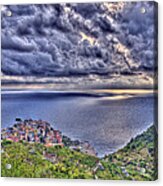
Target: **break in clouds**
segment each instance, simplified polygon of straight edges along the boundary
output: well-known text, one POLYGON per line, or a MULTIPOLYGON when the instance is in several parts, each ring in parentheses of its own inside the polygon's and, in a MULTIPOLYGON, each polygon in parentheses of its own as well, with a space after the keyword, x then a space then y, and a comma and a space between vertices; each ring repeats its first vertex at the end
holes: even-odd
POLYGON ((136 75, 147 79, 151 83, 148 77, 153 78, 154 72, 157 68, 156 57, 156 31, 155 27, 156 23, 155 16, 156 7, 154 2, 140 2, 124 3, 119 3, 71 4, 35 5, 4 6, 2 9, 2 38, 2 72, 4 76, 19 76, 23 77, 27 76, 42 77, 86 77, 92 74, 99 77, 111 77, 117 73, 120 77, 136 75), (8 11, 11 11, 11 15, 6 16, 8 11))

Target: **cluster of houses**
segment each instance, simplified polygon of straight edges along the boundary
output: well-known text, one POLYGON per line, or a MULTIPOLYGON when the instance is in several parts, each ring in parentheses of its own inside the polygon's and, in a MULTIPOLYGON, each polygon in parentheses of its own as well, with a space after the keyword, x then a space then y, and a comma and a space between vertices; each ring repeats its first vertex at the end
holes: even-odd
POLYGON ((59 130, 54 130, 48 122, 41 120, 31 120, 33 119, 26 120, 22 120, 19 118, 17 118, 15 124, 11 127, 6 128, 1 130, 1 139, 4 140, 4 139, 15 142, 19 142, 22 141, 32 143, 41 143, 48 147, 58 145, 63 146, 67 146, 72 150, 74 150, 82 152, 89 155, 96 156, 97 154, 92 146, 87 141, 83 142, 81 142, 77 140, 73 141, 69 138, 65 136, 63 136, 59 130))
POLYGON ((2 129, 1 136, 2 141, 4 139, 9 140, 14 142, 18 142, 20 141, 42 143, 46 146, 63 145, 62 140, 62 136, 60 131, 58 130, 54 130, 50 125, 48 122, 40 120, 33 120, 31 119, 22 121, 22 120, 18 118, 17 117, 16 122, 13 126, 14 127, 9 127, 5 129, 2 129))

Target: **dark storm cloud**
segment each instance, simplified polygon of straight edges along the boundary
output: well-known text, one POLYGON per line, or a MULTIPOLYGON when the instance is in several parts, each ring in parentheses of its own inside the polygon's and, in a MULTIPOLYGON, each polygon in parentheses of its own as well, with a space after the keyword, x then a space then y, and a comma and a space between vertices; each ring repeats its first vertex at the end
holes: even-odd
POLYGON ((128 34, 127 39, 123 39, 124 43, 129 47, 133 58, 138 58, 139 61, 141 58, 141 62, 140 67, 144 67, 148 66, 150 70, 158 64, 155 62, 156 50, 156 35, 157 33, 154 26, 156 22, 155 16, 156 10, 153 5, 153 2, 143 3, 143 1, 140 5, 140 3, 134 4, 131 7, 131 12, 130 9, 125 9, 124 14, 122 25, 122 28, 125 24, 125 30, 126 32, 126 29, 128 34), (139 13, 142 7, 145 11, 143 15, 139 13))
POLYGON ((2 44, 2 48, 4 49, 8 49, 12 50, 21 51, 19 52, 27 51, 29 52, 34 50, 35 48, 35 43, 33 41, 29 42, 26 38, 24 39, 22 39, 17 36, 12 36, 12 37, 9 35, 4 35, 3 32, 1 38, 2 44))
POLYGON ((108 7, 106 3, 83 4, 39 5, 34 5, 6 6, 6 10, 2 12, 2 72, 7 75, 23 75, 56 76, 82 75, 93 74, 102 75, 116 73, 125 74, 146 71, 152 71, 155 67, 154 38, 156 34, 154 27, 154 22, 155 4, 152 2, 139 2, 135 3, 124 3, 121 8, 120 3, 112 3, 113 7, 108 7), (9 9, 12 13, 12 17, 7 17, 5 11, 9 9), (146 12, 141 12, 142 6, 146 12))

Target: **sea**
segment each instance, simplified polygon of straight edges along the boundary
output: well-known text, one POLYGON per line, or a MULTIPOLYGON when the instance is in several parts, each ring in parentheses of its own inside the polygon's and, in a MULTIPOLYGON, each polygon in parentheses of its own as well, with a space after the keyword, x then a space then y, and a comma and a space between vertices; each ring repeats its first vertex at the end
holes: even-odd
POLYGON ((119 93, 119 94, 94 91, 93 92, 79 91, 2 91, 1 98, 1 114, 2 128, 8 127, 13 125, 15 121, 15 118, 30 119, 41 119, 47 121, 56 129, 61 131, 65 135, 75 140, 88 141, 95 149, 99 157, 101 157, 114 152, 121 148, 137 135, 141 133, 149 127, 155 122, 155 111, 157 96, 154 94, 137 94, 119 93))

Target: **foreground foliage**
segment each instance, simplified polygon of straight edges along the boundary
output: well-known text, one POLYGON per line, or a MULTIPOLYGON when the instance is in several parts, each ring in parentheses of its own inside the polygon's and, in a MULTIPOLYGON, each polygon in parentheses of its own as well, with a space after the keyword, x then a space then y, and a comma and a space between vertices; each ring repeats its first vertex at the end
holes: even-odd
POLYGON ((39 178, 43 177, 50 178, 55 178, 88 179, 113 179, 119 180, 123 179, 134 180, 154 180, 157 178, 157 174, 156 155, 157 134, 155 130, 154 125, 147 130, 147 131, 133 139, 122 149, 116 152, 101 159, 97 157, 91 156, 77 151, 71 150, 67 147, 53 146, 55 147, 46 147, 42 144, 32 143, 34 144, 21 142, 16 143, 8 141, 3 140, 2 145, 2 162, 1 175, 4 177, 18 177, 39 178))

